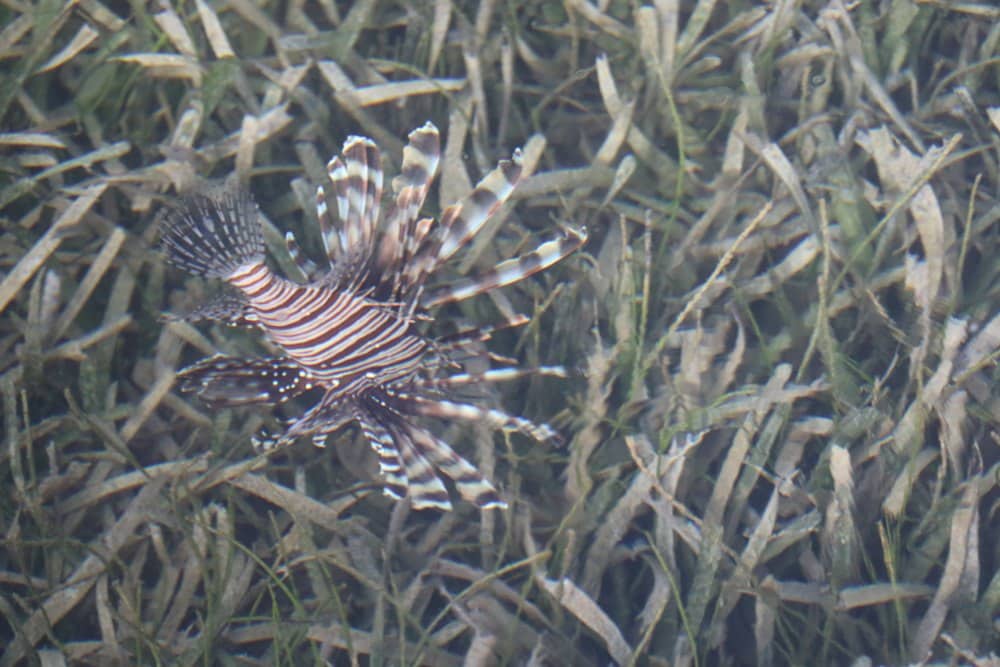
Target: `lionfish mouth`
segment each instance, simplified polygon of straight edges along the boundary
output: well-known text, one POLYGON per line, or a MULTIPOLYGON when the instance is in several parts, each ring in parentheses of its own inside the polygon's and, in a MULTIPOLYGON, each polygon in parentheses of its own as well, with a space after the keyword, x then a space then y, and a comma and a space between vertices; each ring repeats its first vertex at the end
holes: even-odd
POLYGON ((320 267, 304 256, 292 233, 285 234, 288 252, 307 280, 299 283, 276 274, 266 263, 262 231, 253 197, 243 189, 193 195, 162 218, 162 243, 168 262, 190 273, 225 280, 232 293, 185 316, 191 321, 212 320, 260 329, 283 354, 274 358, 209 357, 179 372, 180 387, 214 406, 277 405, 296 397, 316 396, 314 404, 278 435, 259 438, 254 443, 266 449, 285 446, 304 436, 321 445, 328 434, 356 422, 377 456, 386 494, 398 500, 408 498, 414 507, 450 510, 452 506, 440 473, 451 480, 459 496, 483 509, 507 507, 496 488, 479 470, 423 424, 424 418, 483 423, 495 428, 520 432, 540 442, 558 439, 555 429, 491 407, 448 399, 459 389, 537 374, 561 375, 561 369, 504 367, 468 374, 451 356, 471 340, 487 340, 491 330, 486 327, 447 338, 434 338, 417 327, 417 320, 433 319, 435 309, 523 280, 568 256, 586 242, 585 232, 569 228, 527 254, 500 262, 488 271, 447 284, 427 285, 453 256, 468 245, 509 198, 522 174, 520 151, 488 173, 464 199, 444 209, 437 220, 419 215, 441 158, 438 128, 429 122, 410 133, 399 175, 392 181, 393 203, 382 213, 383 179, 380 151, 371 139, 351 135, 327 167, 329 183, 316 189, 316 212, 329 266, 320 267))

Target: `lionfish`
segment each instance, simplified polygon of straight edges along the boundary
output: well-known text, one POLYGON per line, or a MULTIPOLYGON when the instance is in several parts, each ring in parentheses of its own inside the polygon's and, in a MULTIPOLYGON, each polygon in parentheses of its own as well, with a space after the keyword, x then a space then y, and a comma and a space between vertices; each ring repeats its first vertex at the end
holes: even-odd
POLYGON ((504 261, 484 273, 448 284, 427 286, 428 280, 473 239, 513 192, 522 172, 520 150, 485 176, 463 200, 442 210, 439 220, 418 216, 441 159, 438 129, 429 122, 409 134, 400 173, 391 183, 396 199, 386 215, 382 214, 383 177, 378 146, 368 137, 351 136, 327 166, 330 190, 316 188, 316 210, 329 267, 325 272, 303 255, 293 234, 285 234, 289 255, 309 279, 302 284, 277 275, 267 264, 256 202, 242 188, 193 195, 164 215, 161 242, 169 262, 188 273, 225 280, 234 292, 187 315, 190 321, 210 319, 259 328, 282 353, 278 357, 253 359, 216 355, 179 372, 180 387, 214 406, 277 405, 318 388, 322 397, 298 418, 287 420, 285 433, 254 440, 264 449, 285 446, 304 436, 323 447, 327 436, 352 422, 357 424, 377 456, 385 493, 398 501, 408 496, 413 507, 451 510, 449 495, 436 470, 451 479, 460 497, 482 508, 507 507, 495 488, 476 467, 421 423, 423 417, 480 423, 522 433, 540 442, 558 438, 552 427, 492 408, 454 400, 454 390, 463 386, 514 379, 533 373, 560 373, 558 368, 503 367, 470 374, 450 353, 473 340, 489 339, 488 327, 435 339, 421 323, 436 309, 523 280, 568 256, 586 241, 585 231, 570 228, 525 255, 504 261))

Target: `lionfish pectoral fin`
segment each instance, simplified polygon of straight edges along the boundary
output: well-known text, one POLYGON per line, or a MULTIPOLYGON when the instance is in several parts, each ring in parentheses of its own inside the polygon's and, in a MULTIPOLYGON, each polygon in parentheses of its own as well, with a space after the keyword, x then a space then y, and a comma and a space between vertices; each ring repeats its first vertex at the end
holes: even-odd
POLYGON ((453 450, 449 445, 426 430, 416 427, 410 427, 412 441, 427 460, 445 475, 453 481, 460 496, 468 502, 484 509, 495 508, 502 509, 507 507, 507 503, 500 497, 496 489, 473 464, 453 450))
POLYGON ((356 418, 364 435, 375 453, 378 460, 380 474, 383 479, 383 490, 385 494, 396 500, 401 500, 406 496, 410 484, 407 469, 395 435, 374 417, 364 413, 357 413, 356 418))
MULTIPOLYGON (((368 408, 359 410, 356 417, 366 438, 375 452, 378 460, 380 473, 384 481, 384 493, 398 501, 407 496, 415 509, 432 508, 449 512, 452 508, 447 490, 437 475, 433 466, 424 455, 423 449, 413 439, 414 428, 408 424, 395 421, 384 424, 377 413, 368 408)), ((372 402, 380 406, 385 406, 380 399, 372 402)))
POLYGON ((279 404, 312 388, 313 384, 312 378, 299 366, 291 360, 279 358, 249 359, 216 355, 184 369, 178 375, 181 391, 196 393, 203 401, 216 406, 223 407, 253 404, 279 404))
POLYGON ((178 207, 167 211, 161 221, 162 236, 161 244, 170 263, 190 273, 210 277, 225 278, 242 266, 263 261, 264 257, 263 237, 254 200, 248 192, 240 188, 231 188, 187 196, 178 207))
POLYGON ((567 372, 563 366, 541 366, 525 368, 510 366, 508 367, 494 368, 474 373, 458 373, 434 379, 428 383, 435 388, 440 389, 453 388, 468 385, 491 383, 507 382, 529 377, 545 376, 567 378, 567 372))
POLYGON ((408 481, 408 496, 413 507, 417 509, 437 509, 443 511, 452 511, 452 505, 446 488, 436 473, 434 467, 425 455, 424 451, 418 447, 411 437, 412 430, 407 429, 408 432, 401 433, 399 439, 399 450, 408 481))
POLYGON ((485 325, 457 331, 451 334, 442 336, 435 341, 435 348, 439 350, 448 350, 458 348, 474 342, 487 342, 495 332, 507 329, 523 326, 529 322, 530 318, 521 314, 515 314, 515 316, 507 321, 497 325, 485 325))

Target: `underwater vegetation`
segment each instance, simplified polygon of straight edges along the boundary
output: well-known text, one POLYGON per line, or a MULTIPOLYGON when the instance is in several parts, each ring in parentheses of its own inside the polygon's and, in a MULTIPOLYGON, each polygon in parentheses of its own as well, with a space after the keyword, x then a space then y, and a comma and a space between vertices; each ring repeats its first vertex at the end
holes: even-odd
POLYGON ((5 3, 0 14, 0 664, 675 665, 996 664, 999 602, 1000 351, 1000 12, 993 2, 663 1, 254 3, 251 2, 5 3))

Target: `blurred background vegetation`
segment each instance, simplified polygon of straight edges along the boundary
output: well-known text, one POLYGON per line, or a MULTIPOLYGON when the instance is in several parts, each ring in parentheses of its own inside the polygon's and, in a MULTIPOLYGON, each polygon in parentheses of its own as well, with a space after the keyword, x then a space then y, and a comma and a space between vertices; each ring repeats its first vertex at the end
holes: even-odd
POLYGON ((997 664, 1000 609, 1000 388, 1000 10, 992 0, 776 0, 382 1, 6 1, 0 12, 0 665, 571 665, 997 664), (585 250, 536 279, 439 314, 456 326, 497 322, 513 311, 533 316, 530 325, 497 335, 490 349, 527 365, 564 364, 574 373, 501 387, 490 397, 511 412, 557 425, 568 442, 559 450, 481 429, 440 425, 440 432, 485 469, 512 504, 505 512, 415 512, 384 497, 360 434, 346 428, 320 450, 305 442, 264 460, 249 443, 265 416, 249 410, 211 411, 172 388, 176 370, 211 352, 260 354, 262 341, 239 332, 162 320, 162 312, 185 312, 218 287, 167 269, 156 249, 156 214, 166 202, 207 180, 239 179, 257 194, 272 247, 291 228, 315 257, 314 185, 348 133, 374 137, 392 176, 408 131, 430 119, 445 135, 442 175, 425 211, 434 214, 520 145, 530 168, 501 224, 486 228, 455 273, 523 252, 563 221, 588 227, 585 250))

